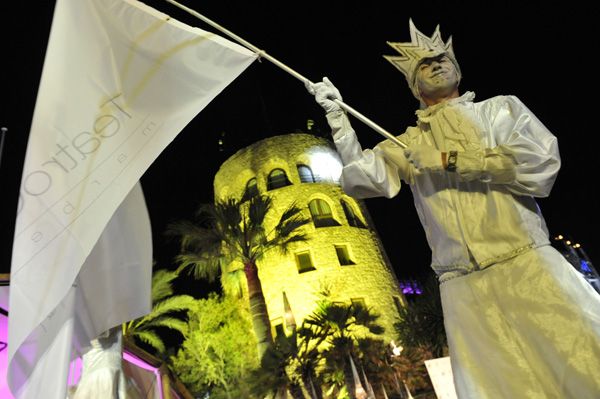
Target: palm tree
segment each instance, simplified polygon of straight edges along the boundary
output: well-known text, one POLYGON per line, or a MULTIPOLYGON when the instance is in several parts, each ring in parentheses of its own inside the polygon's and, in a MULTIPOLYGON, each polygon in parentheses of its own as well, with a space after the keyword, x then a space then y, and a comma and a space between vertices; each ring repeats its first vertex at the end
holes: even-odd
POLYGON ((176 257, 180 270, 191 267, 196 277, 213 281, 220 275, 222 286, 226 294, 242 294, 241 276, 245 277, 253 327, 258 343, 258 352, 260 358, 273 343, 268 312, 258 272, 257 262, 270 251, 276 249, 283 253, 288 251, 291 244, 306 241, 307 236, 299 229, 310 221, 301 214, 302 210, 293 204, 282 213, 274 228, 270 231, 265 231, 265 222, 273 208, 270 196, 257 195, 246 200, 246 195, 240 200, 230 198, 211 204, 203 204, 197 213, 197 219, 193 221, 182 221, 170 225, 168 234, 180 236, 181 244, 181 253, 176 257))
POLYGON ((433 353, 434 358, 443 356, 447 350, 447 340, 444 325, 443 313, 440 295, 439 284, 434 275, 430 275, 423 288, 423 293, 417 298, 413 302, 409 302, 406 306, 399 309, 399 321, 394 324, 399 341, 405 346, 415 348, 420 347, 424 347, 433 353))
POLYGON ((196 300, 192 297, 187 295, 179 295, 173 296, 172 281, 177 277, 177 273, 173 271, 163 270, 158 270, 153 273, 152 282, 152 294, 151 294, 153 306, 151 312, 147 315, 123 324, 123 334, 125 338, 136 338, 153 348, 159 354, 163 354, 167 351, 163 340, 156 330, 160 328, 166 328, 180 332, 183 336, 187 335, 188 327, 187 322, 171 315, 172 313, 190 310, 194 305, 196 300))
POLYGON ((266 350, 261 362, 261 367, 253 372, 251 378, 252 392, 259 397, 264 397, 269 395, 276 396, 288 391, 294 399, 304 399, 306 393, 310 399, 319 399, 323 398, 321 387, 316 374, 317 366, 321 358, 318 347, 324 341, 324 337, 315 337, 312 329, 302 326, 297 330, 293 330, 289 336, 282 334, 276 336, 274 345, 266 350))
POLYGON ((267 348, 261 360, 261 367, 253 371, 250 376, 251 392, 258 397, 286 397, 286 392, 290 392, 293 399, 305 399, 302 389, 300 378, 294 373, 293 366, 294 362, 298 355, 298 345, 296 333, 294 331, 291 336, 279 335, 275 338, 274 345, 267 348))
POLYGON ((399 391, 400 387, 394 366, 392 352, 390 346, 385 344, 384 340, 370 337, 359 338, 357 344, 361 371, 363 371, 373 389, 383 395, 383 390, 387 392, 399 391))
POLYGON ((379 335, 384 332, 383 327, 377 323, 379 316, 360 303, 345 304, 341 303, 334 303, 324 299, 319 304, 316 311, 304 320, 304 325, 313 330, 315 336, 321 336, 330 345, 323 353, 326 362, 325 371, 329 380, 339 385, 341 381, 340 369, 343 373, 343 378, 345 387, 349 396, 354 399, 355 385, 350 359, 357 354, 357 341, 367 333, 379 335))

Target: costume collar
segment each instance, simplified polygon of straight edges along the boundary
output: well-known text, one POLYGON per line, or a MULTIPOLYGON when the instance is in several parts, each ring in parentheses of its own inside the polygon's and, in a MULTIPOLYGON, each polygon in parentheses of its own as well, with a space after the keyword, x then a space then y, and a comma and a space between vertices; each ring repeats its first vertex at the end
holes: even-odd
POLYGON ((433 115, 442 109, 449 105, 453 105, 461 103, 470 102, 475 98, 475 92, 468 91, 459 97, 450 99, 433 105, 421 110, 418 110, 415 112, 419 120, 423 121, 427 118, 433 115))

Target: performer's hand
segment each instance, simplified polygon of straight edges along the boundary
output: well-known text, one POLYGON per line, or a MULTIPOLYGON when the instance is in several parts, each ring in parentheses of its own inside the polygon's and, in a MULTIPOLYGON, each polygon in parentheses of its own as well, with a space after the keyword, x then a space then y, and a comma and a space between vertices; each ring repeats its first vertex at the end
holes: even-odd
POLYGON ((316 102, 328 113, 340 110, 340 106, 333 101, 333 100, 337 99, 341 101, 343 100, 339 91, 332 83, 327 77, 324 77, 322 82, 314 83, 312 85, 307 82, 305 85, 309 93, 315 96, 316 102))
POLYGON ((442 157, 442 152, 431 146, 423 144, 413 144, 404 149, 404 154, 408 161, 420 172, 439 172, 444 170, 443 158, 442 157))

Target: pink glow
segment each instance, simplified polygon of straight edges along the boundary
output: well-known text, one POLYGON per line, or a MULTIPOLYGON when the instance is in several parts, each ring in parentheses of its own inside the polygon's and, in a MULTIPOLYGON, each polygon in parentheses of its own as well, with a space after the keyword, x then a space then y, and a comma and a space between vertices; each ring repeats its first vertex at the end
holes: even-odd
MULTIPOLYGON (((0 398, 5 399, 14 399, 8 387, 6 379, 7 365, 7 358, 8 352, 2 343, 8 342, 8 318, 0 313, 0 398)), ((140 368, 153 372, 157 379, 158 389, 160 399, 165 398, 162 389, 162 378, 159 369, 152 366, 136 356, 125 350, 122 355, 124 360, 140 368)), ((71 364, 68 382, 69 386, 77 384, 81 375, 82 363, 81 358, 77 357, 71 364)))
POLYGON ((152 371, 155 375, 157 379, 158 389, 160 399, 163 399, 164 397, 162 386, 162 378, 158 368, 152 366, 141 359, 125 350, 123 352, 123 359, 139 367, 149 371, 152 371))
POLYGON ((6 379, 8 350, 5 346, 8 340, 8 318, 2 314, 0 314, 0 340, 3 344, 0 345, 0 398, 7 399, 13 399, 8 387, 6 379))
POLYGON ((129 362, 130 363, 149 371, 150 371, 156 374, 160 371, 157 370, 159 369, 152 366, 136 356, 130 353, 126 350, 124 350, 123 353, 123 359, 129 362))

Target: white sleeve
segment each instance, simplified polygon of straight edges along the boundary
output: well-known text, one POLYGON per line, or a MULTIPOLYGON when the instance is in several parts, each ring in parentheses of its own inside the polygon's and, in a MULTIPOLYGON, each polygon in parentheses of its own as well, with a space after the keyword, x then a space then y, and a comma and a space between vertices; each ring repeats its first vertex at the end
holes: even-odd
POLYGON ((516 194, 540 197, 545 197, 549 195, 559 170, 561 162, 556 138, 518 98, 513 96, 497 97, 498 104, 492 104, 494 113, 491 123, 491 133, 496 141, 497 147, 487 151, 486 162, 489 166, 499 168, 506 168, 507 160, 511 160, 514 167, 514 180, 507 184, 508 189, 516 194))
POLYGON ((409 165, 404 156, 402 149, 387 140, 379 144, 373 149, 364 150, 363 151, 349 120, 343 111, 327 113, 327 119, 332 131, 334 142, 343 162, 344 166, 342 171, 341 182, 342 187, 346 193, 356 198, 367 198, 383 196, 390 198, 395 196, 399 192, 401 185, 400 181, 401 177, 406 181, 410 181, 409 165))

